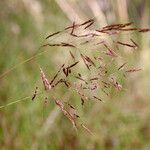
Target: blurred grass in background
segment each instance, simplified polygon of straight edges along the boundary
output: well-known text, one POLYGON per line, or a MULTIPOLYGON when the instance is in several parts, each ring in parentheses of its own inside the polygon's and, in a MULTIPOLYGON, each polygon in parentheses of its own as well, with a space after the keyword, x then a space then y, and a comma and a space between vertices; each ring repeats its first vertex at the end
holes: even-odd
MULTIPOLYGON (((81 130, 77 133, 73 130, 72 126, 68 120, 59 111, 59 109, 55 108, 53 103, 46 107, 43 104, 43 97, 39 96, 35 103, 28 100, 6 107, 0 110, 0 149, 39 149, 43 150, 50 149, 72 150, 73 149, 85 149, 89 150, 110 149, 118 150, 123 149, 148 150, 150 146, 150 91, 149 93, 150 85, 150 68, 150 54, 149 50, 150 46, 150 36, 148 32, 144 34, 134 34, 134 39, 140 43, 140 47, 134 55, 129 55, 128 61, 136 66, 141 66, 144 71, 129 76, 126 85, 127 89, 125 93, 119 96, 115 95, 111 100, 106 100, 105 103, 94 103, 89 105, 85 113, 81 112, 84 121, 95 134, 91 135, 81 130)), ((62 0, 0 0, 0 75, 14 66, 19 64, 34 55, 40 52, 39 48, 48 34, 62 29, 74 21, 83 21, 89 18, 96 17, 97 26, 101 27, 107 24, 118 23, 125 23, 131 21, 135 22, 135 26, 149 28, 150 26, 150 0, 62 0)), ((24 97, 32 95, 35 86, 40 85, 39 69, 38 64, 42 65, 50 77, 54 74, 59 66, 56 55, 62 50, 54 48, 49 48, 49 50, 32 60, 18 67, 0 79, 0 105, 4 105, 24 97)), ((75 96, 73 100, 80 106, 80 102, 75 96)), ((63 92, 61 90, 58 95, 63 92)))

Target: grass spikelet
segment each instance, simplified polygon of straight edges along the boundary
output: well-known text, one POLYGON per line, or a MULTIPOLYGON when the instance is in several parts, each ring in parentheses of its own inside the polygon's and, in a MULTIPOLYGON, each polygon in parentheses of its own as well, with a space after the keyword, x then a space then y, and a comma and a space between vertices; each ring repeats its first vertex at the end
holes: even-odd
POLYGON ((68 111, 64 108, 64 104, 61 102, 62 101, 55 98, 54 99, 54 100, 56 104, 61 110, 64 115, 70 120, 73 126, 73 127, 77 129, 76 126, 75 118, 71 115, 69 111, 68 111))
POLYGON ((90 69, 90 68, 86 60, 84 55, 82 54, 80 54, 81 57, 84 63, 88 69, 89 71, 90 69))
POLYGON ((74 61, 75 61, 75 57, 71 51, 69 51, 70 55, 73 60, 74 61))
POLYGON ((142 33, 146 32, 150 32, 150 29, 139 29, 139 32, 144 32, 142 33))
POLYGON ((34 93, 32 97, 32 101, 33 100, 36 98, 38 90, 38 87, 36 87, 34 93))
POLYGON ((128 63, 123 63, 119 68, 118 66, 118 70, 120 70, 128 63))
POLYGON ((40 66, 40 70, 41 78, 42 79, 45 90, 50 90, 51 89, 51 85, 50 84, 43 71, 40 66))
POLYGON ((117 54, 105 44, 103 45, 107 48, 108 52, 106 52, 106 54, 113 57, 117 57, 117 54))
POLYGON ((92 97, 97 100, 101 101, 103 100, 95 96, 92 97))
POLYGON ((65 64, 63 64, 58 71, 51 81, 50 84, 51 85, 52 85, 54 81, 57 77, 59 73, 60 73, 62 68, 63 68, 65 64))
POLYGON ((140 69, 135 68, 131 69, 124 71, 127 73, 131 73, 143 70, 141 69, 140 69))
POLYGON ((121 45, 126 46, 133 48, 137 47, 136 46, 135 44, 133 45, 125 43, 124 43, 117 41, 117 43, 121 45))
POLYGON ((50 38, 51 37, 60 33, 62 31, 58 31, 58 32, 53 33, 47 36, 46 39, 50 38))

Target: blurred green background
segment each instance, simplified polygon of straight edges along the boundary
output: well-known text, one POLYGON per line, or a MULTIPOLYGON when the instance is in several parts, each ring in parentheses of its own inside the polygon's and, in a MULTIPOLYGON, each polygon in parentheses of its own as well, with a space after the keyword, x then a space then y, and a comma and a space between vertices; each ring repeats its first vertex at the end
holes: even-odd
MULTIPOLYGON (((34 103, 29 99, 22 101, 10 106, 0 109, 0 149, 5 150, 24 150, 33 149, 46 150, 48 149, 53 150, 57 149, 64 150, 103 150, 107 149, 122 150, 150 150, 150 60, 150 33, 144 34, 135 34, 134 39, 139 42, 140 47, 135 56, 129 56, 128 60, 137 65, 143 68, 142 72, 130 76, 127 80, 125 93, 119 96, 113 96, 112 100, 107 100, 102 104, 95 103, 91 104, 82 114, 83 120, 87 125, 95 134, 90 135, 82 130, 75 132, 70 123, 53 103, 45 107, 43 104, 43 97, 40 95, 34 103)), ((150 0, 0 0, 0 75, 17 65, 15 69, 0 78, 0 106, 23 98, 27 96, 31 96, 34 91, 36 85, 41 86, 38 63, 49 73, 49 78, 55 73, 58 68, 57 54, 60 50, 53 48, 31 60, 23 64, 20 63, 40 52, 39 48, 42 44, 46 36, 50 33, 61 30, 75 20, 80 22, 95 17, 99 28, 106 24, 117 23, 123 23, 133 21, 137 27, 141 27, 150 28, 150 0)), ((80 101, 78 101, 74 98, 73 100, 78 102, 75 104, 80 105, 80 101)), ((57 95, 64 93, 61 90, 57 95)))

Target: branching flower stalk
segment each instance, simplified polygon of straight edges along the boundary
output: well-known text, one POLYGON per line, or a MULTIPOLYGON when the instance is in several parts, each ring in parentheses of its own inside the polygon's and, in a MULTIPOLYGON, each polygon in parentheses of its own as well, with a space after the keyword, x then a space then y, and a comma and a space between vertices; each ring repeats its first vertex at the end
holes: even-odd
MULTIPOLYGON (((118 64, 118 59, 124 60, 120 52, 119 46, 124 46, 128 48, 136 49, 140 46, 132 39, 130 39, 130 44, 129 42, 115 41, 116 40, 115 36, 119 36, 122 32, 133 32, 133 31, 141 33, 149 32, 150 29, 137 28, 129 27, 134 24, 132 22, 121 24, 115 24, 106 26, 100 29, 91 29, 92 25, 95 23, 94 19, 91 19, 79 24, 74 23, 70 26, 66 27, 64 30, 56 32, 51 34, 46 37, 47 42, 42 46, 45 47, 59 47, 61 48, 66 47, 70 56, 69 58, 65 58, 66 60, 69 59, 72 61, 67 63, 69 64, 63 63, 57 72, 54 76, 50 82, 46 77, 45 74, 41 68, 40 69, 41 77, 45 90, 51 90, 48 92, 53 92, 53 88, 63 85, 68 89, 74 90, 81 100, 81 106, 86 105, 86 101, 94 100, 98 101, 103 102, 103 99, 99 93, 103 92, 106 96, 110 97, 110 89, 121 91, 124 87, 118 80, 115 74, 122 74, 122 79, 129 73, 137 72, 141 70, 141 68, 127 68, 127 62, 123 62, 122 64, 118 64), (72 40, 65 41, 65 38, 59 42, 48 42, 50 38, 66 31, 67 36, 72 40), (111 73, 108 68, 112 68, 113 64, 117 64, 111 73), (84 65, 84 74, 80 67, 84 65), (75 50, 78 55, 73 54, 75 50), (116 45, 117 49, 114 48, 116 45)), ((68 105, 74 113, 68 109, 64 107, 65 104, 63 100, 64 99, 52 97, 56 105, 60 108, 62 112, 70 121, 72 123, 73 127, 78 128, 77 119, 80 118, 77 114, 77 111, 73 105, 68 103, 68 105)), ((81 125, 82 127, 91 134, 92 134, 91 130, 86 127, 82 122, 81 125)), ((35 99, 37 92, 37 87, 33 95, 32 100, 35 99)), ((66 51, 63 53, 67 53, 66 51)))
MULTIPOLYGON (((150 29, 138 28, 132 27, 133 22, 122 24, 114 24, 99 28, 94 29, 95 19, 90 19, 82 23, 73 22, 73 24, 65 28, 61 31, 58 31, 47 36, 46 41, 41 47, 42 48, 57 47, 63 50, 65 49, 64 53, 68 53, 67 57, 62 59, 68 60, 68 62, 63 62, 54 76, 49 80, 46 75, 45 71, 43 71, 43 67, 39 67, 40 73, 41 78, 46 95, 44 101, 46 105, 53 102, 58 106, 63 114, 72 124, 75 129, 78 129, 79 125, 85 129, 88 133, 93 134, 91 130, 82 122, 82 119, 75 106, 69 102, 65 102, 63 98, 56 96, 57 90, 57 88, 62 87, 69 91, 74 91, 80 98, 82 108, 84 105, 85 107, 87 101, 101 102, 105 101, 105 96, 111 97, 111 92, 113 88, 114 91, 121 92, 125 88, 123 83, 118 79, 121 78, 125 81, 129 74, 134 73, 142 70, 143 69, 134 66, 132 67, 128 67, 128 62, 125 60, 126 52, 122 50, 122 46, 129 50, 133 53, 136 53, 136 50, 141 47, 136 41, 131 38, 127 41, 122 41, 117 38, 121 35, 132 34, 133 32, 142 33, 150 32, 150 29), (50 101, 49 94, 53 92, 55 96, 51 97, 54 101, 50 101), (61 37, 52 39, 51 38, 56 36, 61 37), (63 38, 63 33, 67 38, 69 39, 63 38)), ((11 69, 0 75, 0 79, 13 70, 18 66, 23 64, 31 60, 45 52, 45 50, 15 66, 11 69)), ((32 101, 35 101, 38 95, 41 95, 42 91, 37 87, 36 87, 32 96, 32 101)), ((29 98, 30 97, 25 97, 24 99, 15 101, 0 107, 1 108, 8 106, 29 98)))

